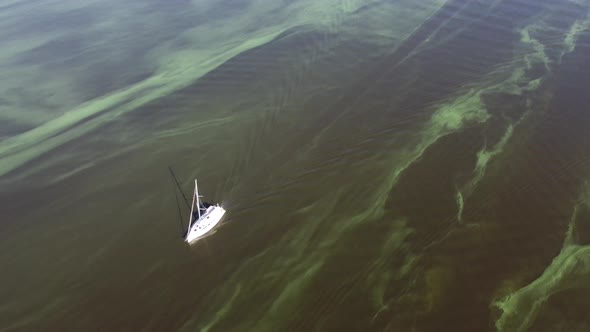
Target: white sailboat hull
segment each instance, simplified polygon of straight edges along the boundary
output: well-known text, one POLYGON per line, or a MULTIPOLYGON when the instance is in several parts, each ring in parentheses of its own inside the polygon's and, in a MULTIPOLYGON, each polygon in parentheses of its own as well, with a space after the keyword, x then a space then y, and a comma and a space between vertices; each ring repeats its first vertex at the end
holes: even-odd
POLYGON ((188 231, 186 236, 185 241, 189 243, 193 243, 194 242, 205 235, 218 225, 226 211, 226 210, 219 205, 215 205, 213 206, 209 206, 205 212, 201 215, 199 219, 193 222, 188 231))

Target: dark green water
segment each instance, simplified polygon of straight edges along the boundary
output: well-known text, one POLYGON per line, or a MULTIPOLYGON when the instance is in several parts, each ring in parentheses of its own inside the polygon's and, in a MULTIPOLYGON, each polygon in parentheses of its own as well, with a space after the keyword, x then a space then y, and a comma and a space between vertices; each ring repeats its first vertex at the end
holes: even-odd
POLYGON ((590 326, 590 118, 590 2, 585 0, 409 1, 378 0, 210 1, 47 2, 17 0, 0 2, 0 201, 0 331, 587 331, 590 326), (181 239, 168 165, 174 166, 186 192, 196 176, 206 199, 220 202, 228 211, 218 232, 188 247, 181 239))

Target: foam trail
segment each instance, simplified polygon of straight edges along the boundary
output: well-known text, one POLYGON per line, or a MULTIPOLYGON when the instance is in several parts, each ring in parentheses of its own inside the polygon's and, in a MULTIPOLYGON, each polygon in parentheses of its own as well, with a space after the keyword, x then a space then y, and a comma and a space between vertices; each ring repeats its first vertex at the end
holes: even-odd
MULTIPOLYGON (((477 153, 477 159, 473 177, 469 182, 464 188, 464 190, 467 195, 471 194, 476 187, 478 183, 482 180, 485 174, 487 166, 491 159, 492 159, 498 155, 502 152, 504 147, 512 136, 514 129, 514 124, 509 124, 504 134, 499 142, 495 146, 490 149, 484 148, 477 153)), ((463 206, 461 204, 461 212, 463 206)), ((519 123, 522 118, 517 122, 519 123)), ((463 196, 460 197, 463 199, 463 196)))
POLYGON ((241 286, 242 285, 238 284, 230 299, 226 303, 223 308, 218 311, 215 315, 214 319, 207 325, 200 330, 203 332, 208 332, 211 328, 213 326, 223 319, 223 318, 231 308, 235 300, 239 295, 241 291, 241 286))
POLYGON ((189 85, 197 78, 219 65, 231 57, 260 44, 268 42, 279 33, 279 32, 244 43, 222 57, 211 59, 205 63, 197 70, 190 71, 174 70, 166 70, 131 87, 91 101, 61 116, 31 130, 0 142, 0 176, 4 175, 33 159, 73 139, 81 136, 107 122, 112 120, 125 113, 189 85), (106 113, 97 117, 93 117, 100 113, 106 113))
POLYGON ((464 202, 463 193, 462 195, 461 191, 457 190, 456 196, 457 206, 458 207, 457 218, 458 222, 460 222, 462 221, 462 217, 464 206, 464 202))
POLYGON ((563 42, 565 46, 565 50, 560 54, 559 59, 559 63, 562 63, 563 56, 574 51, 576 47, 576 42, 579 35, 589 30, 590 28, 590 19, 586 18, 586 19, 577 21, 572 25, 570 29, 566 34, 564 38, 563 42))
MULTIPOLYGON (((135 110, 146 104, 190 85, 204 75, 238 54, 269 42, 282 33, 294 27, 307 25, 345 29, 340 18, 369 3, 359 0, 351 0, 343 3, 339 0, 330 0, 319 3, 311 0, 299 0, 286 7, 269 0, 255 0, 247 7, 249 11, 206 24, 200 24, 183 32, 176 39, 162 43, 148 52, 143 60, 155 68, 153 75, 139 82, 93 99, 77 106, 57 117, 28 131, 0 141, 0 176, 5 175, 32 160, 55 148, 87 133, 116 118, 127 112, 135 110), (260 19, 270 12, 275 16, 285 18, 272 24, 260 26, 260 19)), ((214 2, 197 1, 193 4, 202 10, 209 8, 214 2)), ((19 114, 16 110, 6 110, 1 113, 19 114)))
POLYGON ((375 194, 375 198, 373 208, 373 217, 381 216, 384 212, 385 203, 388 197, 387 193, 394 187, 403 172, 422 156, 426 149, 434 143, 441 137, 448 134, 462 129, 466 124, 475 123, 483 123, 488 120, 489 115, 483 106, 480 96, 482 91, 476 91, 472 89, 457 97, 453 100, 437 105, 430 120, 421 132, 419 141, 415 146, 404 153, 401 162, 393 162, 393 170, 389 177, 382 187, 375 194))
MULTIPOLYGON (((332 248, 344 233, 367 221, 383 215, 388 192, 394 187, 402 173, 424 154, 429 147, 444 135, 462 130, 467 125, 475 123, 481 124, 486 122, 490 117, 481 100, 481 94, 491 92, 510 92, 518 94, 536 89, 540 84, 540 80, 530 80, 526 75, 525 68, 532 66, 537 62, 546 63, 547 59, 544 55, 544 48, 538 46, 526 32, 523 38, 527 52, 517 53, 514 62, 478 82, 477 89, 466 88, 458 91, 456 96, 433 107, 431 118, 417 134, 414 141, 404 150, 398 152, 389 158, 390 172, 377 190, 370 193, 370 205, 361 213, 339 221, 337 225, 328 230, 320 241, 313 237, 323 220, 321 213, 330 212, 336 202, 331 201, 326 204, 324 199, 320 205, 310 207, 306 214, 313 215, 321 215, 284 235, 285 242, 279 246, 271 248, 264 254, 255 258, 249 265, 265 264, 264 268, 276 271, 277 275, 287 275, 288 279, 286 286, 280 280, 281 290, 274 297, 281 300, 275 301, 264 310, 255 323, 244 322, 244 326, 253 327, 248 324, 254 324, 263 330, 272 329, 268 324, 287 320, 293 313, 292 303, 296 303, 312 278, 329 256, 326 249, 332 248), (274 258, 271 263, 264 263, 268 256, 279 252, 289 252, 288 257, 274 258), (307 248, 314 240, 314 251, 306 251, 299 248, 307 248)), ((383 294, 393 275, 373 273, 369 275, 370 283, 375 285, 372 294, 375 304, 381 311, 386 305, 383 294)), ((482 150, 478 168, 474 173, 482 176, 490 159, 498 155, 512 134, 514 124, 507 128, 503 139, 490 150, 482 150)), ((403 245, 404 237, 394 246, 384 246, 384 256, 403 245)), ((237 271, 228 282, 228 286, 237 282, 245 270, 237 271)), ((213 296, 219 300, 212 300, 211 303, 222 303, 222 297, 213 296)), ((380 257, 376 263, 378 268, 382 261, 380 257)), ((395 239, 398 232, 394 232, 390 237, 395 239)), ((338 198, 341 193, 335 193, 332 198, 338 198)), ((251 294, 243 293, 246 297, 251 294)))
MULTIPOLYGON (((274 246, 265 253, 255 258, 247 265, 251 266, 265 264, 264 269, 275 271, 279 275, 288 276, 287 281, 279 281, 282 289, 274 295, 277 300, 267 307, 256 322, 244 322, 244 326, 251 327, 251 324, 255 324, 258 330, 273 330, 277 328, 268 324, 284 321, 292 314, 292 306, 300 298, 308 284, 321 268, 324 262, 329 256, 330 250, 340 238, 344 234, 352 228, 372 218, 375 212, 373 208, 363 209, 361 213, 339 220, 337 224, 326 231, 320 240, 316 238, 319 227, 326 224, 322 222, 328 220, 343 193, 335 192, 331 196, 313 204, 305 209, 305 216, 314 216, 313 220, 309 220, 297 228, 284 235, 285 241, 278 240, 279 245, 274 246), (308 247, 313 245, 315 249, 309 252, 308 247), (270 263, 264 263, 273 255, 270 263), (284 256, 285 251, 290 255, 284 256)), ((249 267, 244 265, 228 282, 228 286, 237 282, 249 267)), ((463 109, 464 112, 468 113, 467 118, 473 118, 472 109, 463 109)), ((455 119, 453 126, 460 126, 462 121, 455 119)), ((439 7, 433 5, 430 9, 435 12, 439 7)), ((411 22, 399 21, 403 24, 410 24, 411 22)), ((403 25, 401 31, 408 30, 403 25)), ((424 10, 424 14, 431 14, 424 10)), ((398 36, 397 40, 404 40, 398 36)), ((244 292, 243 296, 250 296, 244 292)), ((434 3, 441 4, 440 0, 434 3)), ((440 119, 441 123, 447 120, 440 119)), ((219 302, 223 301, 221 295, 219 302)), ((245 286, 244 290, 250 288, 245 286)), ((216 304, 216 300, 211 300, 216 304)))
MULTIPOLYGON (((512 73, 510 74, 509 78, 499 83, 481 89, 480 94, 491 93, 506 93, 516 95, 522 95, 533 92, 539 88, 542 82, 543 78, 530 79, 527 75, 527 70, 531 69, 538 64, 542 64, 548 73, 551 71, 551 62, 546 53, 545 46, 537 40, 531 37, 530 31, 535 29, 535 25, 527 25, 519 31, 521 37, 520 42, 522 43, 520 52, 516 54, 515 58, 511 64, 512 73)), ((527 98, 527 109, 519 118, 508 124, 501 139, 493 147, 489 148, 485 146, 477 153, 477 159, 471 180, 459 190, 457 195, 461 195, 460 203, 457 196, 459 211, 457 217, 461 222, 465 199, 471 194, 485 175, 488 164, 496 157, 501 154, 504 148, 513 135, 515 127, 519 125, 523 120, 531 114, 532 110, 530 109, 531 99, 527 98)), ((507 68, 500 68, 498 72, 503 72, 507 68)))
POLYGON ((529 330, 543 306, 552 295, 565 290, 586 286, 590 280, 590 245, 579 245, 574 236, 576 225, 581 222, 589 222, 589 220, 581 220, 579 209, 590 209, 590 190, 582 195, 581 201, 575 206, 562 249, 545 270, 540 277, 530 284, 501 300, 494 304, 503 311, 496 323, 497 331, 512 331, 519 332, 529 330))
POLYGON ((384 295, 393 277, 398 280, 408 275, 416 261, 413 256, 406 257, 402 267, 394 272, 387 266, 387 259, 392 253, 404 248, 408 237, 414 232, 407 224, 407 220, 398 220, 393 224, 395 225, 381 248, 381 256, 376 260, 370 268, 373 271, 368 275, 367 280, 368 285, 372 285, 371 290, 371 297, 373 304, 377 310, 373 318, 374 321, 382 311, 386 310, 389 306, 384 295))
MULTIPOLYGON (((536 22, 519 30, 521 43, 516 46, 514 59, 510 62, 498 67, 496 71, 489 74, 487 78, 473 88, 446 105, 439 105, 439 109, 435 111, 428 125, 423 129, 421 141, 408 156, 405 163, 395 168, 385 186, 381 188, 381 196, 376 199, 375 210, 378 215, 382 214, 382 210, 388 191, 395 186, 400 175, 418 159, 430 145, 443 135, 463 129, 465 123, 485 123, 491 116, 485 108, 480 97, 485 94, 496 93, 515 95, 528 95, 536 91, 541 85, 545 76, 534 78, 529 77, 529 70, 534 68, 540 64, 544 67, 546 74, 551 72, 551 60, 546 53, 545 45, 531 35, 531 31, 536 31, 540 25, 536 22)), ((457 220, 462 221, 466 200, 471 193, 485 175, 489 162, 500 155, 514 134, 515 128, 534 111, 531 107, 531 100, 529 96, 526 103, 527 110, 517 119, 513 120, 507 125, 501 138, 493 147, 484 147, 477 154, 476 163, 471 179, 465 186, 458 188, 455 197, 458 211, 457 220)), ((382 304, 383 296, 377 296, 377 315, 390 304, 382 304)), ((373 288, 374 293, 382 293, 386 292, 379 281, 373 288)), ((382 278, 388 282, 391 278, 386 271, 382 271, 382 278)), ((538 21, 551 20, 544 12, 538 21)), ((378 276, 372 276, 372 280, 379 280, 378 276)), ((394 299, 389 303, 394 303, 394 299)))

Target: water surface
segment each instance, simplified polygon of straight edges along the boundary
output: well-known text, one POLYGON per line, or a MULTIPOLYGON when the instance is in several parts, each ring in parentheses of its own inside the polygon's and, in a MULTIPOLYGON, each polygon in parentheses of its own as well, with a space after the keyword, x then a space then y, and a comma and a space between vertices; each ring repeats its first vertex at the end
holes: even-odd
POLYGON ((180 1, 5 1, 0 3, 0 177, 0 331, 588 331, 590 264, 590 93, 590 2, 583 0, 411 1, 407 0, 180 1), (196 176, 206 199, 221 202, 228 212, 218 232, 189 247, 182 240, 168 165, 175 168, 186 193, 196 176))

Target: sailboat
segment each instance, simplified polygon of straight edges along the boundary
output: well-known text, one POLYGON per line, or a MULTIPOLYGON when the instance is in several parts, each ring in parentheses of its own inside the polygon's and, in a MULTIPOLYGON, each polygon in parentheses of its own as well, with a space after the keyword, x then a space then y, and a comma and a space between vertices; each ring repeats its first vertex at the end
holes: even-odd
POLYGON ((207 202, 201 201, 201 197, 198 192, 198 184, 195 178, 194 185, 193 200, 189 217, 188 229, 185 238, 185 242, 192 243, 200 238, 201 238, 211 231, 221 220, 224 215, 226 210, 218 204, 213 205, 207 202))
MULTIPOLYGON (((190 211, 187 230, 183 234, 184 240, 190 244, 207 235, 219 224, 226 211, 220 204, 211 204, 200 199, 204 196, 199 195, 197 178, 194 181, 194 188, 192 202, 189 207, 190 211)), ((183 197, 188 207, 188 200, 184 194, 171 167, 169 167, 170 173, 183 197)), ((175 190, 175 193, 180 220, 181 228, 183 228, 182 217, 182 213, 178 202, 178 198, 175 190)))

